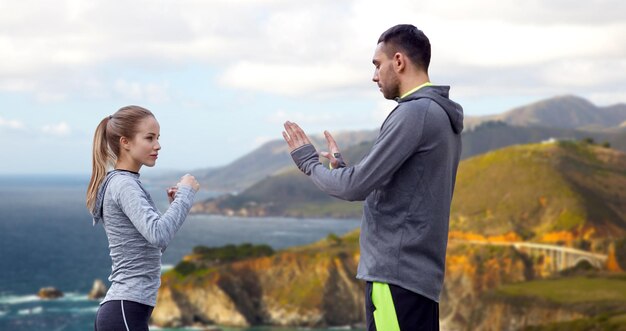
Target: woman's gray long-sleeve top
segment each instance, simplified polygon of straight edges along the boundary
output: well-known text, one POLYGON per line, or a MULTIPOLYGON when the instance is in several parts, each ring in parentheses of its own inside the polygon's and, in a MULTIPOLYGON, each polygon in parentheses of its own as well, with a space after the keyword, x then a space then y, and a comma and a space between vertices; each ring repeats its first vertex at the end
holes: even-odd
POLYGON ((161 259, 162 252, 185 221, 194 200, 195 192, 191 186, 179 185, 174 201, 163 215, 158 209, 152 199, 139 180, 139 174, 127 171, 115 170, 109 172, 99 189, 94 212, 94 225, 101 220, 108 238, 112 268, 109 279, 111 285, 102 303, 112 300, 128 300, 152 306, 156 305, 157 293, 160 285, 161 259))

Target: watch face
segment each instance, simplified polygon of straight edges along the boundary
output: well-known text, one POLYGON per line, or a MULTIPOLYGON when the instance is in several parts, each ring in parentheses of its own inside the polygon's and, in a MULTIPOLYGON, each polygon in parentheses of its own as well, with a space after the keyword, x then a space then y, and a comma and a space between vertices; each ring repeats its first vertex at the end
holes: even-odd
POLYGON ((333 155, 336 159, 337 158, 341 157, 341 153, 333 153, 333 155))

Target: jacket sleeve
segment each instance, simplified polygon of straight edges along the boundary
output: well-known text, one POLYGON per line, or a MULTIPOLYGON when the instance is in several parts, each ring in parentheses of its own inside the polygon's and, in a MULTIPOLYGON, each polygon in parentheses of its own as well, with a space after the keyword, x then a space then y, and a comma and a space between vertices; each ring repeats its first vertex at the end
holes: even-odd
POLYGON ((135 227, 148 242, 153 245, 160 248, 165 248, 182 225, 186 218, 191 208, 195 196, 195 192, 191 186, 183 185, 179 186, 174 200, 165 213, 161 214, 152 205, 149 201, 146 193, 135 180, 125 180, 120 188, 117 201, 123 212, 128 217, 135 227))
POLYGON ((425 109, 421 111, 401 104, 391 113, 382 127, 379 135, 369 154, 356 165, 335 169, 327 169, 320 163, 318 154, 313 146, 309 144, 300 147, 291 153, 292 158, 301 171, 310 176, 315 185, 323 191, 330 195, 344 200, 355 201, 363 201, 375 189, 391 177, 398 169, 417 149, 422 135, 425 118, 427 113, 425 109))

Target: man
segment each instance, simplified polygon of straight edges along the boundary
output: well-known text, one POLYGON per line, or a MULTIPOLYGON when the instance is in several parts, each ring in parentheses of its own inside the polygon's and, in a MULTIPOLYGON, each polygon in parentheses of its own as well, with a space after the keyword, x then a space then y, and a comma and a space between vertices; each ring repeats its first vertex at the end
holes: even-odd
POLYGON ((325 132, 329 150, 320 154, 330 160, 330 169, 325 168, 319 161, 318 154, 301 128, 296 123, 286 122, 283 136, 289 146, 292 157, 300 170, 307 174, 320 189, 331 195, 344 200, 365 200, 360 239, 361 256, 356 277, 366 281, 366 320, 368 330, 388 331, 399 330, 439 330, 438 303, 444 276, 450 207, 461 150, 461 132, 463 128, 462 107, 448 98, 449 87, 432 85, 429 81, 430 42, 423 32, 411 25, 397 25, 384 32, 379 39, 373 58, 375 69, 373 79, 386 99, 394 99, 399 103, 385 121, 370 153, 355 166, 347 166, 343 161, 337 145, 329 132, 325 132))

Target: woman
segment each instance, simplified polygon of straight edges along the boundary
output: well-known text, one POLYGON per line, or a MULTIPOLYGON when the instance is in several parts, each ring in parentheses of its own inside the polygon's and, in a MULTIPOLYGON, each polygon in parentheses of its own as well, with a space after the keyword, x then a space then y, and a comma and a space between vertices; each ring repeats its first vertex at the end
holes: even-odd
POLYGON ((101 221, 107 235, 112 263, 111 285, 98 310, 95 323, 95 331, 120 330, 148 330, 148 322, 156 302, 157 294, 160 284, 161 254, 183 223, 192 205, 195 194, 200 186, 192 175, 184 175, 175 188, 168 190, 171 206, 162 215, 139 180, 139 172, 142 166, 154 167, 158 156, 160 129, 158 122, 150 111, 137 106, 127 106, 102 120, 98 126, 94 136, 92 177, 87 192, 87 206, 94 218, 94 225, 101 221), (113 166, 113 171, 106 172, 113 166))

